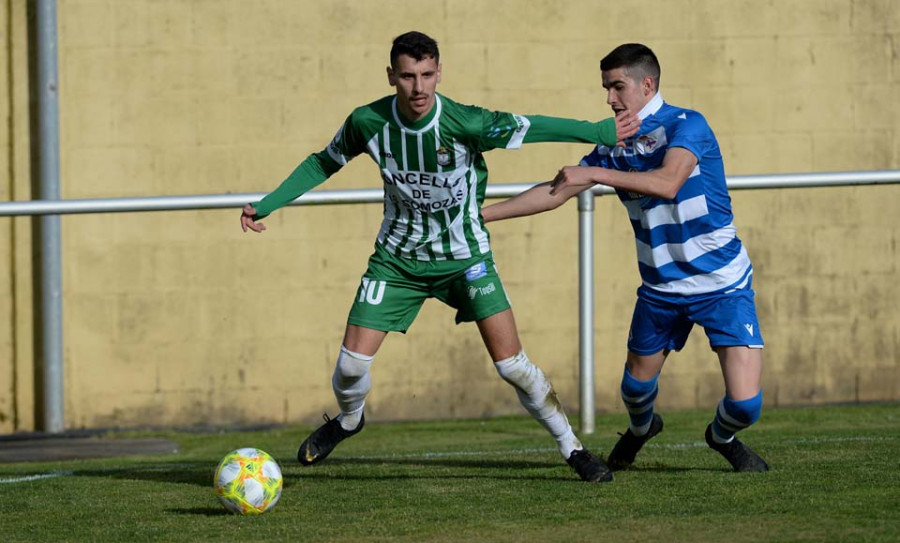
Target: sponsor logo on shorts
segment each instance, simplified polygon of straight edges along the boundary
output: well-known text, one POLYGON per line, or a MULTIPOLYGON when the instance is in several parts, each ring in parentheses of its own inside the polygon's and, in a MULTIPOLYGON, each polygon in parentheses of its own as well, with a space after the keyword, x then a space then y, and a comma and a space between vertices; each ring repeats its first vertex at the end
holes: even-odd
POLYGON ((754 334, 754 328, 753 324, 747 323, 748 324, 744 324, 744 326, 750 335, 752 337, 754 334))
POLYGON ((485 262, 481 262, 466 270, 466 280, 470 282, 485 276, 487 275, 487 267, 485 262))
POLYGON ((468 286, 468 295, 470 299, 474 300, 479 295, 483 296, 488 295, 496 291, 496 286, 494 282, 491 282, 486 285, 482 287, 468 286))

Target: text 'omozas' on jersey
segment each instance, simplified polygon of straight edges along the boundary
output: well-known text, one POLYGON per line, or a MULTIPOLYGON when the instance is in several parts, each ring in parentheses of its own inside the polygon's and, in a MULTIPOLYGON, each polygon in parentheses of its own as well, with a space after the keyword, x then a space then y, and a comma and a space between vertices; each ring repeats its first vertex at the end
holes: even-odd
POLYGON ((482 152, 497 148, 516 149, 524 143, 557 141, 615 145, 616 139, 614 119, 608 119, 598 123, 542 116, 521 116, 460 104, 436 94, 435 105, 426 117, 415 122, 407 121, 398 110, 396 96, 388 96, 353 111, 325 150, 311 155, 275 190, 254 206, 258 218, 263 218, 324 181, 354 157, 364 152, 378 165, 384 185, 384 217, 376 242, 398 257, 427 261, 465 259, 490 252, 489 237, 480 212, 485 195, 488 172, 482 152))
POLYGON ((638 133, 626 141, 626 148, 600 145, 582 159, 581 166, 596 166, 623 171, 645 172, 661 167, 667 149, 680 146, 694 154, 699 162, 673 200, 653 197, 616 189, 617 194, 627 209, 635 236, 639 268, 643 283, 641 293, 683 296, 706 295, 745 287, 749 284, 752 267, 746 251, 736 233, 721 153, 714 134, 703 116, 698 112, 666 104, 659 93, 638 113, 642 123, 638 133))

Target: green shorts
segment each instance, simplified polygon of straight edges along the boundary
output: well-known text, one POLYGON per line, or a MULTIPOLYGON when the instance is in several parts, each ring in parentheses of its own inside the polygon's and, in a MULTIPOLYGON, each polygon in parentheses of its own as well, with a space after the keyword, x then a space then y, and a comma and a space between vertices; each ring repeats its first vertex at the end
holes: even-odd
POLYGON ((481 320, 510 308, 510 303, 497 271, 491 253, 465 260, 451 261, 418 261, 394 256, 377 244, 371 257, 349 314, 348 323, 377 330, 406 332, 416 317, 426 298, 436 298, 457 310, 456 323, 481 320))

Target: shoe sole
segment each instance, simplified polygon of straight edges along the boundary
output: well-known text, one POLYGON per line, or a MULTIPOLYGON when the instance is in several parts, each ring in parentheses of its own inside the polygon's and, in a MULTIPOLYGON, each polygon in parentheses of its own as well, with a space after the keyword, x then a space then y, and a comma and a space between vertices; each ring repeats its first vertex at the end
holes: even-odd
POLYGON ((584 482, 593 483, 598 483, 613 482, 614 476, 611 470, 610 471, 605 472, 595 479, 591 479, 587 480, 583 479, 584 482))

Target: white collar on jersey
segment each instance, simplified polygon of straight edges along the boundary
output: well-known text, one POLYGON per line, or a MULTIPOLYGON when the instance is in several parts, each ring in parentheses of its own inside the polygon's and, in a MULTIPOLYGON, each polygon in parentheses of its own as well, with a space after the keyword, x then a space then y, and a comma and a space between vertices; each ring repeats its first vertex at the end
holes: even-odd
POLYGON ((397 96, 394 97, 392 103, 392 112, 396 123, 403 129, 412 133, 422 133, 431 129, 438 121, 441 114, 442 104, 440 96, 436 93, 435 94, 434 116, 428 124, 416 130, 409 127, 403 121, 397 107, 397 96))
POLYGON ((659 90, 650 101, 642 108, 638 114, 638 119, 643 120, 648 116, 654 114, 661 108, 664 103, 663 99, 659 90))

